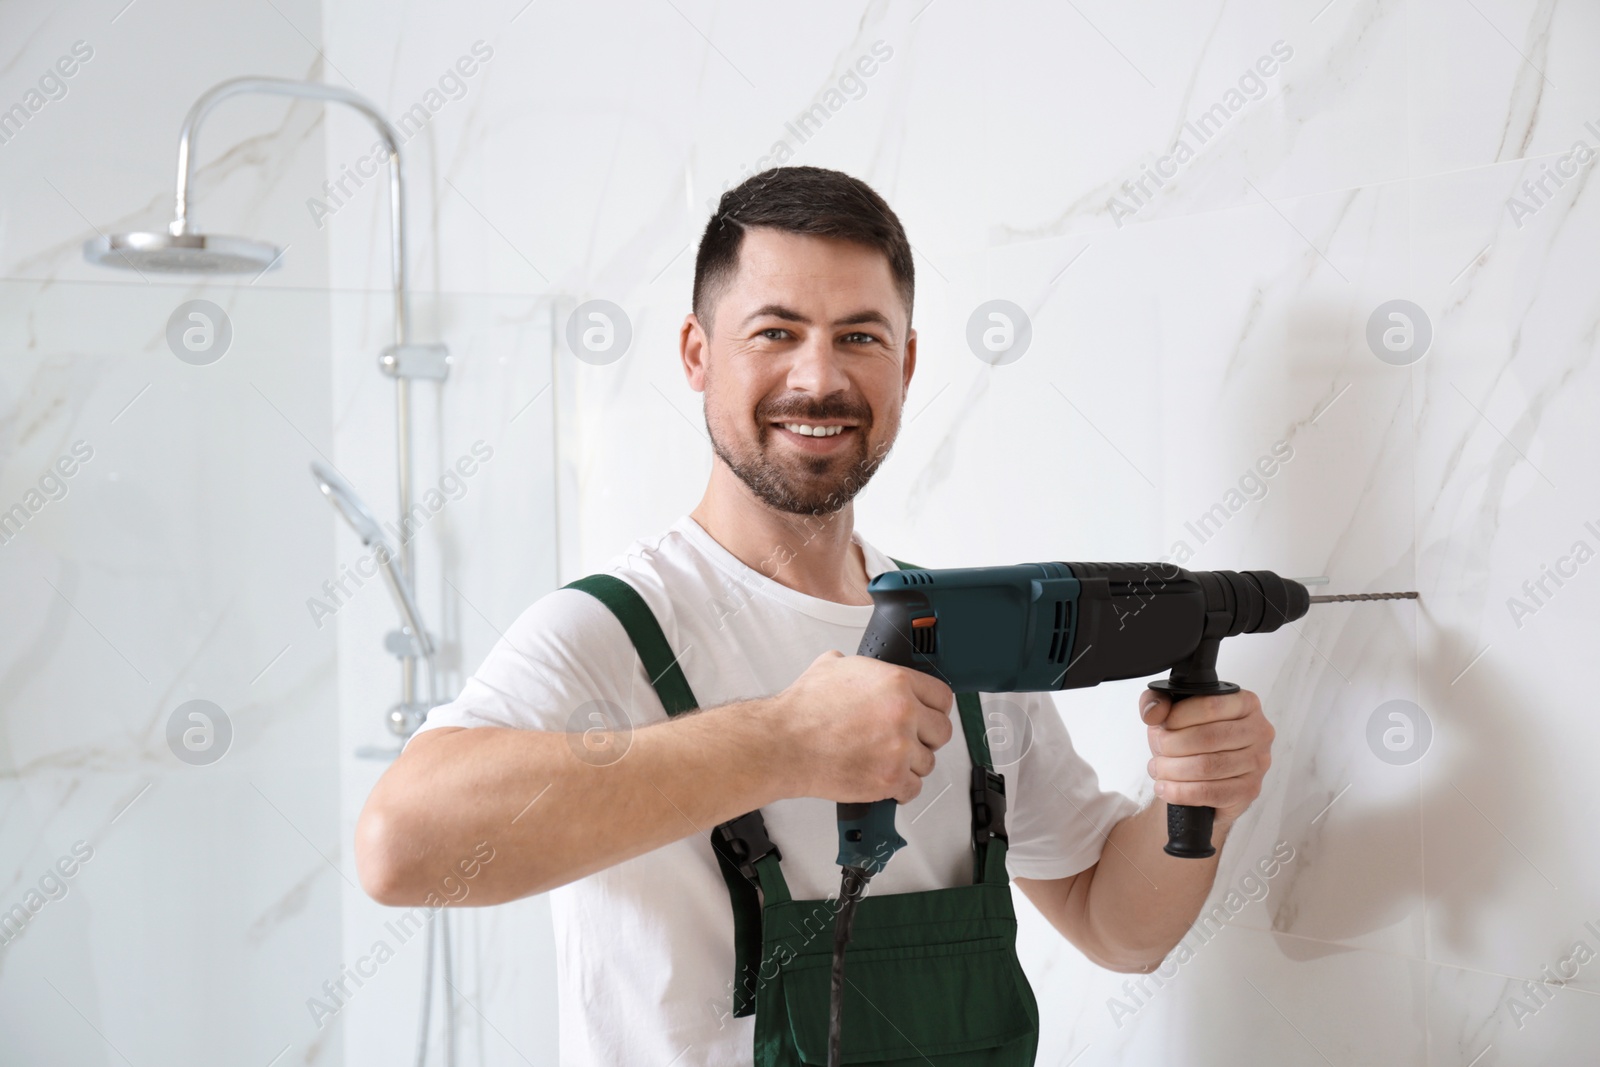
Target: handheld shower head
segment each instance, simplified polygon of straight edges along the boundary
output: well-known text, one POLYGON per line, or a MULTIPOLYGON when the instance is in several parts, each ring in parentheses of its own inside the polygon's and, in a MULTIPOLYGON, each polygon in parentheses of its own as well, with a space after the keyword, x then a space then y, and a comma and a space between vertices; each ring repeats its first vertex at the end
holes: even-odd
POLYGON ((387 555, 392 555, 393 551, 385 539, 378 521, 347 481, 327 464, 313 460, 310 467, 318 487, 354 530, 365 546, 384 548, 387 555))
POLYGON ((312 461, 311 469, 318 487, 352 528, 365 546, 374 549, 374 556, 380 564, 403 621, 410 630, 418 649, 431 666, 434 650, 431 639, 421 622, 421 617, 408 583, 400 573, 395 561, 396 553, 385 538, 377 519, 346 480, 329 466, 319 461, 312 461))
POLYGON ((245 238, 187 232, 181 233, 131 232, 98 237, 86 241, 83 247, 85 257, 89 262, 100 266, 151 272, 190 274, 260 274, 277 266, 284 251, 272 245, 245 238))

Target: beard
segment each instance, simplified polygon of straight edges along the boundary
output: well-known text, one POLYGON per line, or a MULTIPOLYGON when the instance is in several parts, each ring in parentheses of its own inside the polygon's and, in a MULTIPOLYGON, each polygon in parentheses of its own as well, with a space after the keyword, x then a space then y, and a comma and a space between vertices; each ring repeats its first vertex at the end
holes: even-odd
MULTIPOLYGON (((752 446, 736 440, 736 434, 720 432, 711 415, 711 404, 706 405, 706 425, 715 453, 758 499, 775 510, 795 514, 828 515, 842 509, 866 485, 888 454, 893 439, 869 450, 868 439, 872 423, 871 411, 864 401, 837 393, 813 401, 800 397, 758 405, 755 414, 757 437, 752 446), (780 454, 773 442, 774 421, 802 422, 840 418, 854 421, 851 447, 831 455, 780 454)), ((711 393, 708 374, 707 395, 711 393)))

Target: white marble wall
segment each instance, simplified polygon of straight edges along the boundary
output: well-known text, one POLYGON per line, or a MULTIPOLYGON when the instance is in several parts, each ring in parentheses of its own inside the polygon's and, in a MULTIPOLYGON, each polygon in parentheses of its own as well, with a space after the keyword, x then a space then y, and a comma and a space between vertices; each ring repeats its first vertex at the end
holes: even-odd
MULTIPOLYGON (((372 368, 389 330, 384 190, 370 181, 319 226, 305 202, 371 148, 371 134, 350 114, 240 100, 202 149, 201 223, 290 245, 283 269, 253 284, 145 284, 83 265, 75 247, 92 229, 164 222, 178 118, 204 86, 242 72, 320 78, 364 92, 397 121, 420 103, 428 118, 408 140, 418 336, 447 341, 458 360, 448 384, 417 388, 419 487, 482 439, 496 454, 418 538, 422 607, 445 643, 450 692, 524 604, 692 508, 711 462, 698 397, 685 386, 674 348, 708 202, 786 140, 791 159, 860 175, 895 206, 917 250, 920 362, 898 448, 858 503, 859 526, 881 548, 934 565, 1160 557, 1184 540, 1196 566, 1329 575, 1336 591, 1418 588, 1422 602, 1321 607, 1294 629, 1228 644, 1224 673, 1261 693, 1280 738, 1265 794, 1228 843, 1213 904, 1254 896, 1159 986, 1092 968, 1024 906, 1024 956, 1045 1014, 1041 1063, 1582 1063, 1600 1031, 1600 964, 1584 964, 1566 987, 1524 988, 1600 942, 1600 869, 1585 846, 1590 722, 1576 684, 1596 632, 1597 577, 1587 565, 1518 620, 1506 604, 1596 528, 1593 248, 1600 224, 1584 164, 1539 206, 1520 188, 1600 136, 1596 15, 1577 4, 1012 5, 1001 12, 947 1, 826 6, 787 16, 735 5, 471 3, 413 9, 349 0, 243 8, 200 19, 146 0, 126 11, 78 3, 9 19, 2 106, 78 38, 94 41, 95 59, 0 152, 1 360, 0 502, 10 504, 73 439, 92 440, 96 459, 0 556, 7 605, 0 768, 0 905, 8 905, 79 837, 97 856, 0 959, 0 1026, 35 1063, 214 1058, 365 1064, 409 1054, 422 945, 408 944, 326 1029, 312 1027, 303 1000, 370 946, 388 915, 355 889, 350 830, 380 765, 353 752, 382 742, 396 672, 378 642, 394 620, 384 593, 364 589, 320 631, 302 601, 361 550, 308 490, 306 460, 327 453, 385 518, 392 514, 392 386, 372 368), (193 694, 239 709, 236 750, 213 768, 181 767, 161 740, 166 714, 193 694), (171 306, 201 292, 230 308, 240 350, 206 369, 167 356, 159 328, 171 306), (597 297, 628 310, 634 346, 610 366, 580 364, 558 342, 567 307, 597 297), (1017 363, 991 368, 965 347, 967 316, 991 298, 1014 300, 1032 318, 1033 346, 1017 363), (1432 749, 1408 767, 1380 762, 1365 741, 1369 716, 1391 699, 1416 701, 1432 719, 1432 749), (1420 363, 1393 367, 1366 346, 1368 315, 1391 298, 1423 307, 1435 337, 1420 363), (1186 529, 1280 441, 1293 456, 1204 544, 1186 529), (804 144, 785 128, 880 42, 891 52, 804 144), (1277 62, 1204 145, 1184 130, 1279 43, 1277 62), (1195 152, 1147 203, 1108 204, 1182 136, 1195 152), (1245 879, 1273 849, 1292 857, 1264 882, 1245 879)), ((553 1063, 555 1017, 547 910, 537 899, 455 915, 464 1063, 553 1063)), ((1145 754, 1130 682, 1057 700, 1106 783, 1143 796, 1145 754)))
MULTIPOLYGON (((63 55, 90 53, 0 147, 0 508, 20 503, 76 441, 92 456, 0 551, 0 908, 32 910, 22 934, 0 950, 0 1058, 9 1064, 263 1062, 295 1044, 294 1062, 338 1062, 338 1054, 306 1031, 304 999, 337 967, 340 925, 337 718, 333 646, 308 632, 303 598, 333 566, 332 524, 305 471, 305 457, 329 445, 332 422, 327 244, 310 240, 290 250, 281 273, 257 286, 106 271, 84 263, 79 245, 97 231, 161 227, 170 216, 178 125, 194 96, 235 73, 247 41, 248 67, 301 77, 312 69, 271 8, 200 21, 171 8, 76 3, 8 6, 0 15, 0 100, 24 104, 63 55), (167 350, 166 321, 180 303, 201 296, 222 306, 234 325, 231 347, 220 363, 191 367, 167 350), (182 764, 167 746, 168 716, 192 698, 215 702, 232 725, 226 755, 209 767, 182 764), (55 868, 77 846, 88 861, 55 868)), ((240 103, 203 151, 196 219, 228 232, 277 238, 298 210, 279 190, 309 184, 324 168, 316 111, 240 103)), ((290 2, 283 15, 315 23, 316 4, 290 2)))

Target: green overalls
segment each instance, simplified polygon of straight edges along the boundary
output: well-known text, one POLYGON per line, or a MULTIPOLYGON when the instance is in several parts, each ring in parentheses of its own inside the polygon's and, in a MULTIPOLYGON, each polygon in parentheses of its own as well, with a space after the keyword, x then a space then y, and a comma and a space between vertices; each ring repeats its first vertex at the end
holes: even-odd
MULTIPOLYGON (((1005 867, 1004 778, 993 770, 978 693, 960 693, 956 697, 973 772, 974 879, 971 885, 901 894, 869 894, 860 901, 845 961, 846 990, 842 1018, 842 1054, 844 1063, 947 1067, 1010 1067, 1034 1063, 1038 1037, 1037 1003, 1015 952, 1016 921, 1005 867)), ((787 1067, 826 1063, 832 941, 836 899, 792 900, 780 866, 780 851, 768 838, 759 809, 717 826, 710 839, 731 898, 735 937, 733 1015, 755 1014, 754 1062, 757 1067, 787 1067)), ((699 706, 653 613, 631 584, 611 575, 597 573, 568 584, 598 597, 622 622, 670 718, 699 706)))

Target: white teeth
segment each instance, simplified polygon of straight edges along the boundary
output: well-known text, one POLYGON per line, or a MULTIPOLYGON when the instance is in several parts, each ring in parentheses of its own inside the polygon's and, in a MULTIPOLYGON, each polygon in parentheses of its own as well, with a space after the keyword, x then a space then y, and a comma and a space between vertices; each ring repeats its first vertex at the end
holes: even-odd
POLYGON ((814 426, 808 424, 790 423, 788 424, 780 424, 783 428, 798 434, 812 436, 833 436, 841 432, 846 427, 840 426, 830 426, 826 427, 814 426))

